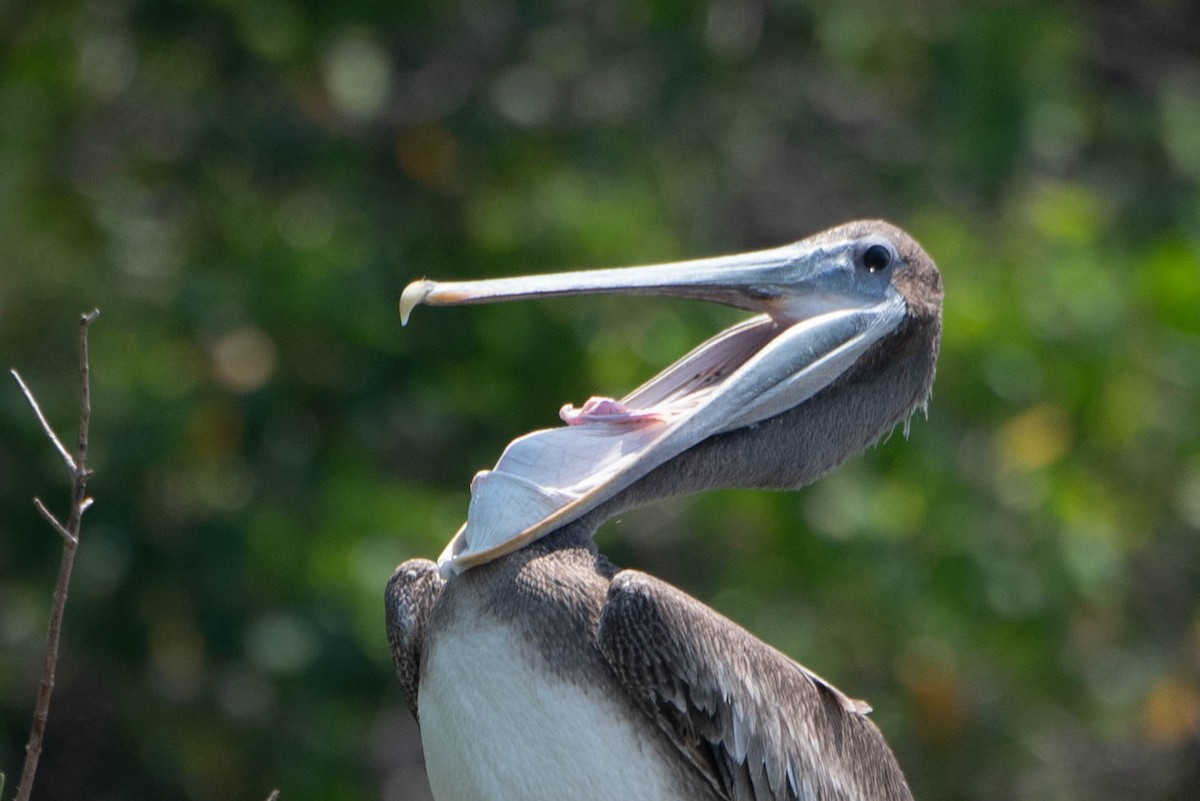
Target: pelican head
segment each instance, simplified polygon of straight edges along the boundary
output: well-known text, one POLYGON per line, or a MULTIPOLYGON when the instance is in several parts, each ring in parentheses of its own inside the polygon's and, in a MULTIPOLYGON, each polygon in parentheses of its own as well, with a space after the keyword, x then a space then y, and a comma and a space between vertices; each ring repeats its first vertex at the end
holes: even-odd
POLYGON ((565 426, 533 432, 510 443, 494 469, 476 474, 467 519, 438 560, 444 575, 451 576, 511 552, 602 506, 612 508, 640 482, 660 486, 642 493, 662 495, 715 486, 800 486, 874 441, 927 402, 940 336, 941 278, 932 260, 906 232, 883 221, 857 221, 838 226, 793 244, 758 252, 656 265, 461 282, 415 281, 404 290, 399 307, 404 323, 417 305, 459 305, 546 297, 609 293, 670 296, 706 300, 758 313, 711 338, 621 399, 593 397, 579 407, 565 405, 559 414, 565 426), (756 467, 678 470, 673 480, 663 476, 707 443, 719 443, 723 455, 740 452, 732 461, 756 467), (808 433, 797 443, 813 452, 788 454, 784 429, 799 425, 844 426, 854 431, 808 433), (875 380, 870 395, 844 393, 831 400, 838 385, 875 380), (835 414, 801 419, 795 413, 822 400, 835 414))

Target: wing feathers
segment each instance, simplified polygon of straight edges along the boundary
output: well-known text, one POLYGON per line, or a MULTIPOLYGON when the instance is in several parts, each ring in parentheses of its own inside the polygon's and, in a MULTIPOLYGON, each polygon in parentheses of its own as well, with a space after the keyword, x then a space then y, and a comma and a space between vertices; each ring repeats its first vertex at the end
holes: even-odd
POLYGON ((866 709, 811 672, 681 591, 640 572, 624 570, 613 578, 600 619, 597 638, 601 650, 632 696, 719 791, 733 801, 777 801, 788 799, 911 801, 911 795, 900 769, 878 730, 863 716, 866 709))
POLYGON ((410 710, 419 723, 418 704, 418 692, 421 659, 429 615, 446 582, 439 574, 437 565, 431 561, 422 559, 411 559, 396 568, 385 590, 385 607, 388 637, 398 677, 410 710))

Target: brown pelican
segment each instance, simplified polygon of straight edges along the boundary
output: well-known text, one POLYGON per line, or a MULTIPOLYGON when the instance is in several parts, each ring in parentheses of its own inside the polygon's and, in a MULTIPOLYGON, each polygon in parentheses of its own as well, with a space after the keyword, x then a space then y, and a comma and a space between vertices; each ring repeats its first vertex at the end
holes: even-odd
POLYGON ((602 522, 622 510, 657 498, 715 487, 793 488, 808 484, 910 418, 928 400, 940 339, 941 279, 931 259, 905 232, 882 221, 847 223, 786 247, 747 254, 663 265, 456 283, 416 281, 402 293, 402 318, 418 304, 449 305, 547 296, 619 292, 705 299, 761 313, 719 334, 622 399, 595 398, 560 413, 567 426, 527 434, 510 444, 494 469, 475 476, 467 519, 438 561, 411 560, 398 567, 385 592, 389 639, 405 697, 420 726, 431 788, 440 801, 472 799, 911 799, 906 780, 864 705, 688 595, 642 572, 617 569, 598 553, 591 536, 602 522))

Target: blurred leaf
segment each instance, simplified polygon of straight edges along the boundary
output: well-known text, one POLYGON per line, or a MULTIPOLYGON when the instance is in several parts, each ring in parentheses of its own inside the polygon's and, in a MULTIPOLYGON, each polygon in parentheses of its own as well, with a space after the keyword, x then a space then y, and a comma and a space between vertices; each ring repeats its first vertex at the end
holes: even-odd
MULTIPOLYGON (((419 312, 402 331, 395 310, 400 289, 414 277, 463 278, 654 262, 783 244, 845 219, 886 216, 915 232, 945 276, 944 342, 930 415, 800 493, 717 492, 636 509, 605 527, 598 540, 614 559, 673 581, 871 703, 919 798, 1192 798, 1200 777, 1195 748, 1200 642, 1200 214, 1194 9, 1186 3, 1136 3, 1120 9, 1032 4, 748 3, 304 3, 293 0, 100 4, 69 0, 0 8, 0 350, 36 389, 56 426, 73 419, 74 314, 100 305, 105 325, 93 331, 95 504, 85 524, 38 797, 260 798, 279 785, 284 799, 426 798, 418 735, 396 691, 383 628, 382 588, 399 560, 435 556, 465 517, 470 479, 521 432, 552 424, 562 403, 627 391, 740 314, 669 299, 598 298, 419 312)), ((0 396, 0 767, 16 770, 25 737, 58 546, 28 501, 62 489, 61 471, 14 391, 0 396)))

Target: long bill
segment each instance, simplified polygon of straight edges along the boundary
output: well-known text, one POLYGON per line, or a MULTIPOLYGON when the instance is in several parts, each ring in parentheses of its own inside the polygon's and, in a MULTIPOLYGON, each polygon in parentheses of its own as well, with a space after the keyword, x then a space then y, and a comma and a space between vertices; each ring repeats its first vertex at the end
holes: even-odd
POLYGON ((782 271, 795 261, 794 245, 754 253, 637 267, 615 268, 459 282, 437 282, 423 279, 409 284, 402 293, 400 304, 401 322, 405 324, 416 305, 462 305, 550 297, 613 293, 686 297, 713 301, 748 309, 760 309, 752 295, 755 285, 778 281, 783 277, 782 271))
POLYGON ((706 300, 764 313, 715 335, 622 399, 592 398, 580 407, 564 406, 559 414, 566 426, 532 432, 510 443, 493 469, 479 472, 473 480, 467 519, 439 558, 442 572, 449 576, 510 553, 597 507, 660 465, 708 437, 761 421, 799 405, 836 379, 874 343, 897 326, 906 311, 903 299, 883 276, 865 276, 853 266, 854 242, 823 243, 818 247, 802 242, 786 247, 740 255, 648 266, 451 283, 422 280, 410 284, 401 295, 400 312, 405 322, 415 305, 455 305, 557 296, 608 293, 666 295, 706 300))

